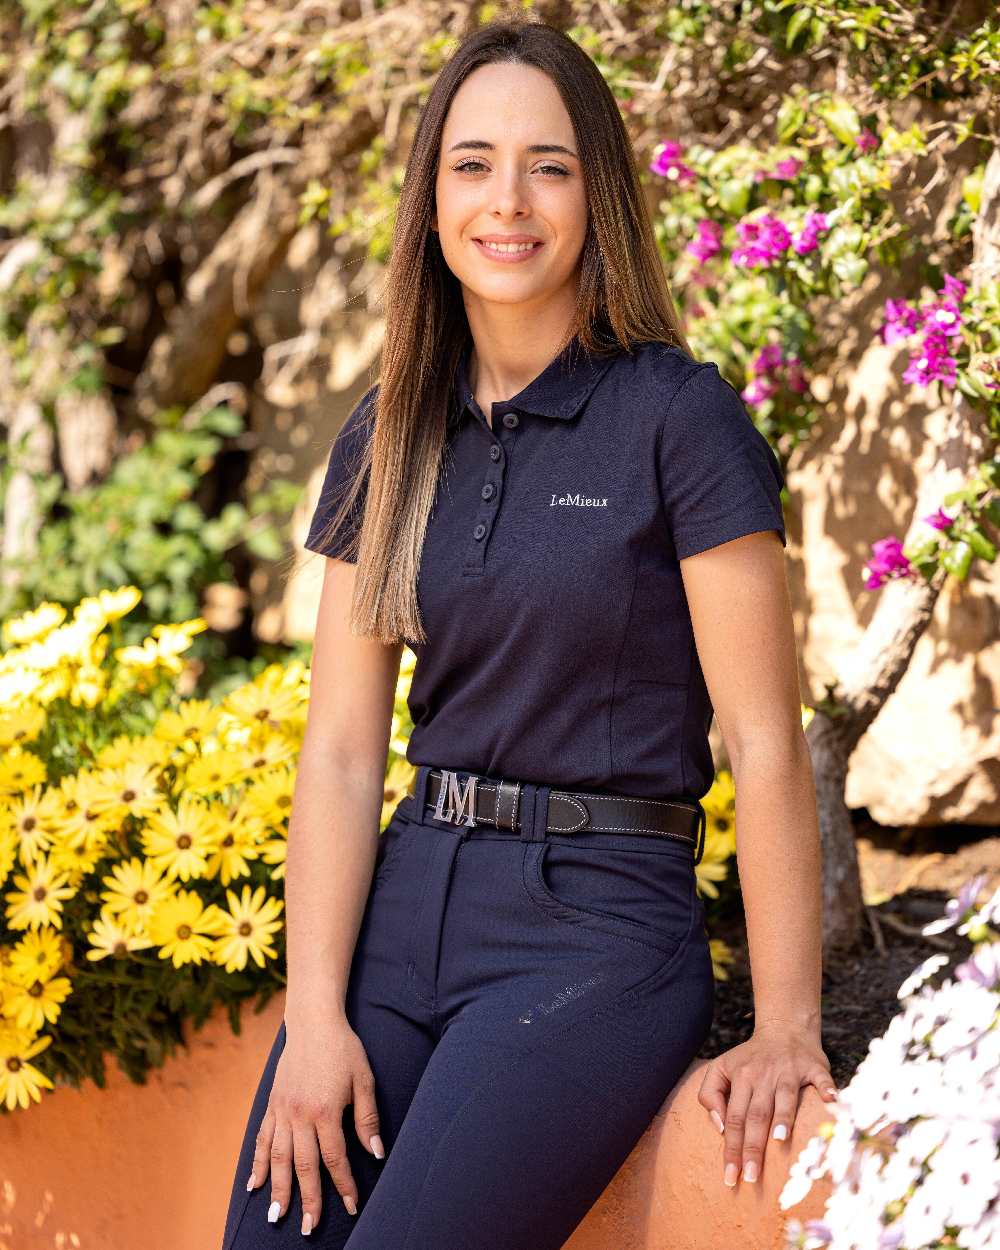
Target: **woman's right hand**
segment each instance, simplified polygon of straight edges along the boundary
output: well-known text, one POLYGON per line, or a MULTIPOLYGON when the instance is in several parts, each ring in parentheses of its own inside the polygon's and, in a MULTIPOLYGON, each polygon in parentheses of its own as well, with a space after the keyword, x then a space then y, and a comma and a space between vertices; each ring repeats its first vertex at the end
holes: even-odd
POLYGON ((320 1159, 326 1167, 350 1214, 357 1214, 357 1188, 349 1165, 342 1121, 344 1106, 353 1102, 355 1127, 359 1140, 378 1158, 384 1157, 379 1128, 374 1079, 363 1043, 344 1017, 336 1025, 320 1029, 286 1027, 285 1043, 277 1064, 266 1112, 256 1138, 256 1146, 248 1191, 261 1186, 271 1172, 271 1198, 268 1219, 271 1223, 287 1212, 291 1194, 292 1166, 299 1181, 303 1214, 302 1233, 308 1233, 317 1225, 321 1210, 320 1159))

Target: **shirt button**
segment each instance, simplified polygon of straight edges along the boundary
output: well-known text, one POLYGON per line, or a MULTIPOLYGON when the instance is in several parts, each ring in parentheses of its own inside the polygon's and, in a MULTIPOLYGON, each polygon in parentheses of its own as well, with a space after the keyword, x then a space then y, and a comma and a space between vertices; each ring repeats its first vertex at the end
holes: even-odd
POLYGON ((513 429, 519 424, 519 420, 516 414, 512 413, 505 413, 502 419, 505 427, 513 429))
POLYGON ((488 500, 493 496, 495 489, 492 483, 486 483, 483 487, 481 493, 482 498, 488 500))
POLYGON ((501 452, 500 447, 496 444, 491 444, 489 453, 492 460, 496 461, 500 458, 501 452))
POLYGON ((474 529, 474 536, 477 540, 482 539, 486 532, 486 526, 480 522, 474 529))

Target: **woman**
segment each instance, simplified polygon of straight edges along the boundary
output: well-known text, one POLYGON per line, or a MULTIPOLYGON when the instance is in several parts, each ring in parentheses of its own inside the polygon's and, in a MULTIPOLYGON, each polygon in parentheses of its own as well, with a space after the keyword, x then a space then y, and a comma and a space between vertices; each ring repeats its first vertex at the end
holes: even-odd
POLYGON ((755 980, 754 1036, 708 1065, 699 1100, 721 1132, 725 1184, 757 1180, 767 1138, 787 1136, 803 1084, 834 1094, 820 1039, 819 850, 813 783, 801 727, 792 626, 784 576, 780 467, 731 386, 687 351, 666 286, 625 129, 598 68, 568 37, 540 23, 487 25, 465 40, 440 74, 420 117, 403 184, 390 269, 381 374, 337 436, 306 546, 326 557, 313 660, 311 698, 290 823, 286 885, 288 986, 284 1017, 251 1109, 228 1214, 224 1250, 293 1245, 302 1233, 355 1250, 558 1250, 613 1177, 705 1040, 713 1015, 713 976, 694 868, 702 849, 704 796, 714 773, 706 735, 715 706, 739 791, 739 866, 755 980), (378 839, 394 691, 404 639, 418 655, 410 696, 415 783, 378 839))

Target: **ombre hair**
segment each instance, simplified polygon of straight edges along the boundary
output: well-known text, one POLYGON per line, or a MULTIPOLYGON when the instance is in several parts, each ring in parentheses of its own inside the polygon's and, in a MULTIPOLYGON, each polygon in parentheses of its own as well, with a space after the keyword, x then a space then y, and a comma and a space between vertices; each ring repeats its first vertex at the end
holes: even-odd
POLYGON ((573 124, 588 204, 588 225, 581 255, 577 306, 561 350, 576 336, 588 353, 628 352, 644 341, 674 344, 690 355, 668 287, 630 141, 613 94, 592 59, 565 33, 533 19, 491 21, 465 38, 440 71, 419 116, 399 199, 386 283, 384 340, 372 411, 374 427, 358 458, 357 473, 320 540, 338 531, 368 478, 363 522, 353 544, 357 563, 350 620, 353 631, 389 643, 426 641, 417 601, 416 583, 425 530, 435 496, 446 435, 453 376, 470 333, 459 282, 446 264, 437 232, 430 228, 443 129, 453 97, 466 78, 480 66, 499 62, 534 66, 551 76, 573 124))

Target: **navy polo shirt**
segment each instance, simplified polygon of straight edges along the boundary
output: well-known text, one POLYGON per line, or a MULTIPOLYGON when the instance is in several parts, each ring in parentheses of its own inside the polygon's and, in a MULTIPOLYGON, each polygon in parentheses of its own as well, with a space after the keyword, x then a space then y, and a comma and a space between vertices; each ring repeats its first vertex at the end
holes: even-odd
MULTIPOLYGON (((417 591, 428 642, 418 645, 408 702, 414 726, 406 754, 410 762, 569 788, 653 797, 702 798, 715 776, 708 735, 713 712, 697 653, 679 562, 686 557, 751 532, 773 529, 787 545, 780 496, 783 477, 776 456, 715 364, 696 362, 679 348, 656 342, 593 357, 575 340, 517 395, 492 405, 492 430, 468 386, 468 341, 455 376, 444 458, 421 557, 417 591)), ((336 557, 363 513, 363 497, 332 543, 320 544, 360 440, 369 436, 377 383, 355 407, 333 445, 321 496, 304 546, 336 557)))

